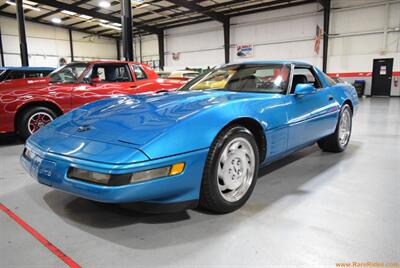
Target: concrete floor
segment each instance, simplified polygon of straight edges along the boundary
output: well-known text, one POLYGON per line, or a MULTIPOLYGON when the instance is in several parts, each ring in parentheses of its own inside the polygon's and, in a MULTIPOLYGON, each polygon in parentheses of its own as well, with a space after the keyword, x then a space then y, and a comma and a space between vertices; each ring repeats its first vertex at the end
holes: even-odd
MULTIPOLYGON (((37 183, 24 172, 18 161, 23 146, 11 138, 0 138, 0 202, 12 210, 67 255, 84 267, 148 267, 168 266, 173 267, 219 267, 270 266, 335 267, 338 262, 400 262, 400 98, 370 98, 362 100, 359 110, 354 119, 353 134, 348 150, 341 154, 323 153, 315 146, 305 149, 262 170, 255 191, 247 204, 240 210, 231 214, 219 216, 192 210, 180 213, 164 215, 147 215, 115 206, 96 203, 58 192, 37 183)), ((26 266, 49 267, 65 267, 66 265, 0 210, 0 267, 26 266)))

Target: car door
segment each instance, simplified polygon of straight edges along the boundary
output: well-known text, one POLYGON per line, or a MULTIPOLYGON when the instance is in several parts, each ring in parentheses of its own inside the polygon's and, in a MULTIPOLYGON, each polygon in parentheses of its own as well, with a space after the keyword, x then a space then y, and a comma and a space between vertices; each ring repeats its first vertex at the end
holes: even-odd
POLYGON ((288 149, 294 149, 315 141, 318 139, 330 134, 332 126, 336 125, 338 105, 331 93, 331 88, 323 83, 317 74, 316 70, 312 67, 307 65, 295 65, 292 69, 292 83, 290 92, 287 96, 287 115, 289 131, 288 132, 288 149), (295 89, 298 84, 304 84, 304 83, 313 85, 316 89, 313 94, 299 95, 295 94, 295 89))
POLYGON ((98 64, 94 64, 88 72, 84 76, 80 83, 75 86, 72 100, 74 108, 75 107, 82 105, 86 103, 101 99, 119 95, 127 95, 135 93, 136 86, 127 63, 100 63, 98 64))

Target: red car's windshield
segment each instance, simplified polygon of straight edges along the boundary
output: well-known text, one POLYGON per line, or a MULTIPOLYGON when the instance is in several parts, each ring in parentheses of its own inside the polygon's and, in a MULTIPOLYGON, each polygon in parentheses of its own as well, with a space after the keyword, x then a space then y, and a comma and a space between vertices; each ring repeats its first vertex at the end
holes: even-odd
POLYGON ((85 63, 73 63, 66 65, 59 68, 49 74, 50 82, 55 83, 75 83, 86 69, 89 64, 85 63))

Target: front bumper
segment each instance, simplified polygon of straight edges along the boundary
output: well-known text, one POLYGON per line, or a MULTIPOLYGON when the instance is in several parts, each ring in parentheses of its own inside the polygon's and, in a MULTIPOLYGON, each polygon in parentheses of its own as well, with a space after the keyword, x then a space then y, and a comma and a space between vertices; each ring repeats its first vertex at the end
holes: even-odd
POLYGON ((20 159, 22 165, 32 177, 41 183, 67 193, 75 195, 84 198, 101 202, 112 203, 126 203, 142 201, 156 203, 174 203, 185 202, 199 199, 200 188, 204 164, 208 153, 208 148, 178 155, 155 160, 151 160, 133 164, 106 164, 79 159, 42 151, 36 148, 31 145, 27 144, 27 148, 34 153, 30 159, 23 154, 20 159), (74 167, 101 173, 120 174, 130 173, 171 165, 180 162, 185 162, 185 169, 181 174, 120 186, 105 186, 77 180, 69 178, 67 174, 69 168, 74 167))

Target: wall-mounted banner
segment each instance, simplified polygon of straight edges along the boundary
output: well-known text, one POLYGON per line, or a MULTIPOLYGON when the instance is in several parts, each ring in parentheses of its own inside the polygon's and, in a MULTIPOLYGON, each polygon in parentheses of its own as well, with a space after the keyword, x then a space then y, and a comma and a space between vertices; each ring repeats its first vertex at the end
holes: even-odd
POLYGON ((236 56, 240 58, 246 58, 253 57, 253 45, 249 44, 242 44, 240 45, 236 45, 236 56))

